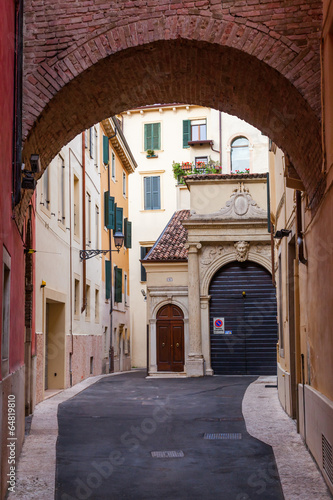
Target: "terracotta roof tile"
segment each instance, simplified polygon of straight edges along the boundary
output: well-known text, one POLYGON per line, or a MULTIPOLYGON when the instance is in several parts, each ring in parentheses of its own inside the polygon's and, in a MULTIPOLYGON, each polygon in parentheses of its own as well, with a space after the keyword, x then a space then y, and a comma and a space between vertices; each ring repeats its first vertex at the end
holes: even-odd
POLYGON ((187 261, 188 250, 185 247, 185 243, 187 239, 187 231, 180 222, 187 219, 190 217, 190 210, 182 210, 174 213, 171 219, 156 242, 152 248, 143 260, 146 261, 187 261))

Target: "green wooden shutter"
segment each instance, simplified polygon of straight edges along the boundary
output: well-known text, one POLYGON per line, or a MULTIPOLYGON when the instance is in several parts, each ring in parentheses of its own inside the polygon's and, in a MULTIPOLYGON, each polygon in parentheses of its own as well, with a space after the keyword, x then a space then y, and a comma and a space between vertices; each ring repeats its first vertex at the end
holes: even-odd
POLYGON ((131 248, 131 241, 132 237, 131 236, 132 228, 132 224, 126 217, 124 220, 124 235, 125 237, 124 244, 127 249, 131 248))
POLYGON ((103 162, 104 164, 108 164, 109 162, 109 141, 108 137, 103 135, 103 162))
POLYGON ((153 149, 152 146, 152 124, 145 124, 144 127, 144 150, 153 149))
POLYGON ((189 147, 188 142, 189 141, 191 140, 191 121, 189 120, 183 120, 183 148, 187 148, 189 147))
POLYGON ((152 208, 152 194, 151 181, 151 177, 144 177, 144 209, 147 210, 151 210, 152 208))
MULTIPOLYGON (((147 253, 147 247, 140 247, 140 256, 141 260, 144 259, 144 258, 147 253)), ((141 264, 141 281, 146 281, 146 271, 142 263, 141 264)))
POLYGON ((114 229, 115 227, 115 206, 114 197, 110 197, 108 191, 107 191, 105 192, 104 193, 104 224, 107 228, 108 229, 114 229))
POLYGON ((111 293, 111 263, 109 260, 105 260, 105 278, 106 296, 106 300, 110 299, 111 293))
POLYGON ((119 231, 123 232, 123 208, 119 207, 116 206, 116 211, 115 209, 116 214, 116 218, 114 230, 116 231, 121 230, 119 231))
POLYGON ((156 210, 161 208, 160 201, 160 178, 159 176, 155 176, 151 178, 152 180, 152 209, 156 210))
POLYGON ((156 150, 160 150, 161 148, 160 143, 161 145, 160 130, 160 123, 155 123, 153 124, 152 125, 152 147, 149 149, 156 150))
POLYGON ((117 267, 115 267, 115 302, 119 303, 122 302, 122 269, 117 267))

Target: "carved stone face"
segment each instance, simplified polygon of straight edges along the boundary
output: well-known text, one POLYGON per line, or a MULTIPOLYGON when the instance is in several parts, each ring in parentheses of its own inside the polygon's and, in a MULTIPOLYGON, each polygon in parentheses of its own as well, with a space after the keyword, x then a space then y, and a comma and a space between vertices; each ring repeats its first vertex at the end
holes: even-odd
POLYGON ((248 253, 249 249, 249 243, 244 241, 239 241, 234 244, 234 246, 236 250, 236 257, 238 261, 242 262, 246 260, 247 258, 248 253))

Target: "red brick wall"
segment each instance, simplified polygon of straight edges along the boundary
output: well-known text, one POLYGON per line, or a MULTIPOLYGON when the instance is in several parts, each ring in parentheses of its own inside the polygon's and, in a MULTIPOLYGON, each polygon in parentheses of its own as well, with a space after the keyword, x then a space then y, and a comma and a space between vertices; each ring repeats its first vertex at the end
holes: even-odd
POLYGON ((26 0, 25 5, 25 61, 24 132, 27 139, 24 152, 26 157, 32 152, 40 152, 44 167, 63 145, 84 128, 110 115, 139 105, 168 102, 185 102, 210 106, 237 115, 258 127, 288 153, 305 184, 310 197, 316 192, 321 166, 320 115, 320 62, 319 53, 322 11, 322 2, 305 0, 202 0, 198 1, 176 0, 140 0, 124 2, 113 0, 97 3, 93 0, 77 3, 73 1, 57 2, 50 0, 26 0))

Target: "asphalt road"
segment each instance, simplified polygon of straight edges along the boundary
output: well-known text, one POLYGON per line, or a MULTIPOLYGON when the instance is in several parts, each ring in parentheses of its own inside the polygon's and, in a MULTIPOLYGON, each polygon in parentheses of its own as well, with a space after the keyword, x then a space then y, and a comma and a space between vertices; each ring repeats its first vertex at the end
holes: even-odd
POLYGON ((191 500, 196 499, 213 500, 284 500, 272 448, 247 434, 241 410, 242 399, 247 387, 256 377, 237 377, 220 376, 192 379, 154 379, 146 380, 144 372, 134 372, 114 377, 106 377, 58 407, 59 436, 57 443, 56 500, 119 500, 191 500), (162 458, 154 458, 151 452, 162 452, 162 458), (165 452, 174 452, 171 457, 165 457, 165 452))

